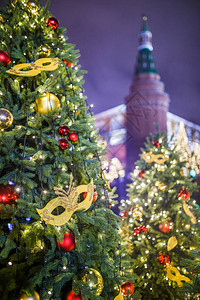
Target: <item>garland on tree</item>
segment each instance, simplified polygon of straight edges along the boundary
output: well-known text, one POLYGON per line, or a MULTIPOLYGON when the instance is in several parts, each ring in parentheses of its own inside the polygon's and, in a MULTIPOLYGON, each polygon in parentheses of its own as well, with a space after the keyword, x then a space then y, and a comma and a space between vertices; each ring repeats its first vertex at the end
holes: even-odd
POLYGON ((193 192, 198 189, 196 183, 192 183, 192 178, 183 175, 183 169, 186 162, 180 160, 179 154, 175 148, 170 148, 164 134, 157 133, 148 137, 145 146, 142 150, 141 159, 136 162, 136 167, 131 175, 133 181, 128 187, 128 193, 129 199, 121 202, 121 213, 131 247, 129 247, 129 253, 134 266, 133 270, 138 276, 136 284, 136 290, 140 292, 143 300, 160 299, 174 299, 178 300, 187 299, 187 295, 183 289, 183 284, 191 282, 192 278, 191 274, 182 261, 183 258, 187 259, 192 258, 190 251, 191 247, 197 247, 199 240, 199 206, 192 197, 193 192))
POLYGON ((0 234, 0 300, 30 299, 87 299, 113 299, 119 293, 122 283, 135 278, 134 274, 127 275, 130 264, 118 233, 120 225, 119 218, 110 210, 112 193, 106 187, 100 164, 100 158, 103 153, 102 148, 97 144, 98 136, 94 128, 94 119, 87 105, 82 86, 84 72, 78 63, 79 53, 72 44, 66 42, 65 29, 60 28, 58 20, 49 13, 48 6, 41 7, 37 1, 15 0, 8 3, 6 7, 0 11, 0 32, 1 36, 0 47, 0 151, 0 234), (86 192, 85 199, 80 195, 86 192))

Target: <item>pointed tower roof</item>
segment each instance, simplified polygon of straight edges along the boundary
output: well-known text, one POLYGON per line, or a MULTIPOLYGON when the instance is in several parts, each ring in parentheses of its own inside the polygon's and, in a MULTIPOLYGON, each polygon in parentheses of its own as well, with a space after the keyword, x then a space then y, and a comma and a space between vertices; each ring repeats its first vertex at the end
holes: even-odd
POLYGON ((149 135, 151 132, 155 132, 155 123, 159 124, 160 131, 167 131, 167 115, 169 104, 169 97, 167 93, 165 93, 164 84, 160 79, 160 75, 157 73, 152 52, 153 51, 152 40, 152 35, 147 26, 147 17, 143 15, 142 29, 139 35, 138 55, 135 72, 129 92, 128 96, 125 99, 126 108, 125 117, 126 139, 125 148, 126 146, 126 171, 129 172, 133 170, 135 162, 138 158, 138 156, 145 141, 145 137, 149 135))
POLYGON ((143 21, 141 33, 140 31, 139 35, 138 56, 135 73, 137 75, 143 73, 157 73, 153 54, 152 53, 153 49, 152 40, 152 33, 149 31, 147 22, 147 18, 144 14, 142 17, 143 21))
POLYGON ((147 16, 146 15, 142 15, 143 23, 142 28, 142 32, 145 31, 149 31, 148 28, 147 20, 147 16))

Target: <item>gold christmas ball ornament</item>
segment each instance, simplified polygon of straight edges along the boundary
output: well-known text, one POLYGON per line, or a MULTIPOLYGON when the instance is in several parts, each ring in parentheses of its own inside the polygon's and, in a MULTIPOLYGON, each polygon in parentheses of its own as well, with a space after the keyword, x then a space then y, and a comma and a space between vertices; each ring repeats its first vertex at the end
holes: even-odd
POLYGON ((0 129, 6 129, 10 127, 12 125, 13 121, 13 116, 11 112, 6 109, 0 108, 0 129))
POLYGON ((92 268, 87 268, 85 271, 85 273, 83 279, 84 282, 88 283, 90 289, 94 291, 98 297, 100 295, 102 291, 104 286, 103 279, 100 273, 96 270, 92 268))
POLYGON ((39 55, 42 56, 49 56, 51 53, 51 48, 46 44, 42 45, 41 45, 38 50, 39 51, 39 55))
POLYGON ((54 94, 50 93, 45 93, 41 98, 37 99, 36 98, 35 105, 35 111, 40 113, 41 114, 46 114, 50 111, 56 110, 55 109, 60 107, 60 102, 59 100, 54 94))
POLYGON ((38 6, 36 1, 28 1, 27 6, 28 6, 28 10, 32 13, 37 13, 38 11, 38 6))
POLYGON ((40 300, 40 298, 39 294, 35 291, 33 295, 32 296, 28 295, 25 293, 24 293, 20 296, 20 300, 40 300))
POLYGON ((133 211, 132 214, 135 219, 140 220, 138 219, 142 218, 143 214, 143 208, 140 206, 136 206, 133 211))
POLYGON ((185 227, 186 230, 189 230, 191 226, 189 225, 191 224, 186 224, 185 227))

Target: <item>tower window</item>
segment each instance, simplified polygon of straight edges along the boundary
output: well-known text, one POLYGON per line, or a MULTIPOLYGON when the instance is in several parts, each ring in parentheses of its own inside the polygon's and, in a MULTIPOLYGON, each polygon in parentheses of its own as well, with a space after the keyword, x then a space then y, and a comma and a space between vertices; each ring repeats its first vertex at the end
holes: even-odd
POLYGON ((146 69, 147 67, 147 62, 143 62, 142 66, 144 66, 142 67, 146 69))

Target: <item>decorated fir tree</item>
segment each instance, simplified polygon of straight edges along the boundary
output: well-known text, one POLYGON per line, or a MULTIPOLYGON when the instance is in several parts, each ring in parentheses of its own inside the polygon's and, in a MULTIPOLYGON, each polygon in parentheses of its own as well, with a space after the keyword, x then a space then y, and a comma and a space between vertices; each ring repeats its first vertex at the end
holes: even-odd
POLYGON ((176 149, 178 153, 179 151, 180 159, 186 162, 185 166, 186 166, 187 169, 189 169, 191 164, 191 151, 189 147, 189 141, 186 132, 185 127, 183 122, 181 121, 179 125, 179 128, 176 136, 176 140, 175 145, 176 143, 176 149))
POLYGON ((178 300, 186 299, 184 290, 182 288, 184 282, 189 282, 192 278, 191 274, 187 269, 181 259, 191 258, 190 250, 198 244, 199 238, 199 222, 197 216, 199 213, 198 206, 192 197, 192 193, 197 189, 196 183, 193 183, 191 178, 183 176, 183 169, 185 162, 181 161, 178 153, 175 148, 171 149, 168 144, 164 134, 156 134, 148 138, 144 148, 142 152, 140 160, 136 162, 136 167, 132 175, 133 182, 129 184, 128 191, 129 200, 122 202, 121 209, 125 230, 124 231, 125 236, 129 238, 130 244, 129 251, 132 258, 134 267, 133 271, 139 276, 136 285, 138 291, 142 294, 141 300, 162 299, 174 299, 178 300))
POLYGON ((194 300, 199 300, 200 298, 200 253, 199 249, 200 248, 191 250, 191 258, 183 259, 182 260, 183 263, 187 269, 188 270, 190 271, 193 277, 191 282, 185 283, 184 284, 183 288, 186 293, 187 294, 189 299, 194 300))
POLYGON ((125 253, 120 244, 120 238, 118 234, 119 222, 118 217, 110 209, 110 199, 100 166, 101 147, 97 143, 98 137, 94 129, 94 118, 88 110, 83 93, 83 74, 78 63, 79 53, 71 43, 66 43, 65 30, 59 27, 59 23, 49 12, 47 7, 41 7, 37 1, 15 0, 8 3, 5 9, 1 9, 0 22, 0 147, 0 300, 51 299, 113 299, 118 295, 122 298, 134 288, 128 280, 122 287, 119 295, 120 286, 126 278, 126 271, 121 263, 125 253))

